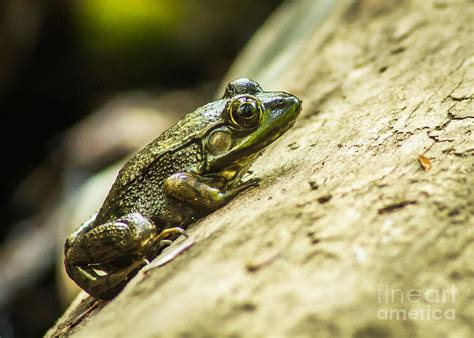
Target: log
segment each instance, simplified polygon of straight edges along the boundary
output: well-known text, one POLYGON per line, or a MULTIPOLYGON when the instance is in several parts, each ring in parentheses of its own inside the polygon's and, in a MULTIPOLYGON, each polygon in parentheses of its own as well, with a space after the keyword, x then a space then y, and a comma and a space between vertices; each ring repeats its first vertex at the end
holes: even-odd
POLYGON ((473 36, 474 6, 469 2, 411 1, 384 2, 367 0, 351 3, 343 9, 334 7, 322 22, 304 20, 311 11, 311 1, 289 2, 264 25, 243 53, 259 53, 259 40, 280 45, 271 67, 260 70, 238 61, 228 77, 252 76, 266 88, 287 90, 303 99, 303 113, 293 129, 268 149, 253 167, 254 175, 262 178, 261 187, 243 193, 227 205, 192 225, 189 239, 179 239, 149 266, 144 268, 114 300, 101 303, 81 294, 46 336, 154 336, 206 337, 210 336, 389 337, 471 337, 474 329, 473 283, 474 145, 474 45, 473 36), (303 37, 302 43, 286 44, 282 34, 272 35, 272 29, 287 18, 284 11, 299 12, 300 20, 293 21, 297 34, 289 26, 285 36, 291 41, 303 37), (279 59, 286 46, 295 47, 297 52, 279 59))

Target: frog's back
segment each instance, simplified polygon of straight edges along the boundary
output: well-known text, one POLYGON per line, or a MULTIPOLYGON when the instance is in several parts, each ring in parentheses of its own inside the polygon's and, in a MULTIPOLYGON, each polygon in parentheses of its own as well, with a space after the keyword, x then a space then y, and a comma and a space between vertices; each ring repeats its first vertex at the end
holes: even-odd
POLYGON ((163 199, 162 184, 165 179, 176 172, 197 170, 202 166, 204 155, 202 151, 201 140, 209 128, 219 121, 225 103, 221 100, 206 105, 187 115, 149 144, 128 161, 121 169, 98 214, 94 223, 99 224, 113 220, 129 212, 140 212, 146 214, 158 212, 163 199))

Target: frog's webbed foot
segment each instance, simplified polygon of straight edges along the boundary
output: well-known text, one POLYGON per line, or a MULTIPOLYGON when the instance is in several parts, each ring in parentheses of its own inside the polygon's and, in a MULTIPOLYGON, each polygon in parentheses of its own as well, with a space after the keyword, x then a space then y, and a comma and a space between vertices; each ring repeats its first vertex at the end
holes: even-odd
POLYGON ((150 220, 137 213, 124 215, 116 221, 92 227, 92 222, 87 222, 68 238, 65 247, 65 266, 69 276, 84 290, 97 298, 104 298, 103 294, 116 294, 144 263, 146 258, 155 250, 156 242, 162 239, 155 226, 150 220))
POLYGON ((254 178, 247 181, 231 185, 227 184, 220 178, 205 177, 197 174, 184 172, 186 173, 177 173, 167 178, 164 183, 163 188, 166 194, 175 198, 180 201, 185 202, 199 209, 203 209, 207 211, 212 211, 226 204, 239 193, 251 187, 259 186, 259 178, 254 178))
POLYGON ((131 265, 108 274, 97 267, 90 265, 70 265, 66 264, 66 270, 68 274, 82 289, 95 298, 107 300, 111 299, 119 293, 128 282, 142 267, 148 263, 145 259, 135 262, 131 265))
POLYGON ((258 187, 260 183, 260 178, 252 178, 244 182, 241 182, 234 187, 234 191, 236 191, 236 194, 253 187, 258 187))

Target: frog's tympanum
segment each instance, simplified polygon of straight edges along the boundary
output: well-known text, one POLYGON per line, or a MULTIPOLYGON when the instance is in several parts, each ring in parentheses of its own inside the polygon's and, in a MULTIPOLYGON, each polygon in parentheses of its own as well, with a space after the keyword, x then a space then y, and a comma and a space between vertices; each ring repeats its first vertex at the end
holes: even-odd
POLYGON ((190 223, 226 204, 239 193, 259 183, 257 177, 243 182, 242 177, 264 148, 281 136, 293 125, 301 110, 301 101, 296 97, 284 92, 264 92, 258 83, 249 79, 239 79, 229 83, 221 99, 207 104, 190 113, 129 160, 120 171, 100 210, 68 237, 65 246, 65 265, 68 275, 83 289, 95 298, 108 299, 114 297, 139 270, 181 234, 186 235, 186 229, 190 223))

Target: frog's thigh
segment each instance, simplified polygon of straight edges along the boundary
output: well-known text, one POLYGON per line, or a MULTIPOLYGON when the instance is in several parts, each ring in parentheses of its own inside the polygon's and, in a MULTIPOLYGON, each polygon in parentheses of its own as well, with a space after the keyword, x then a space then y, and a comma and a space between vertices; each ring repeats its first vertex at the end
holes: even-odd
POLYGON ((236 194, 242 190, 239 187, 235 188, 226 187, 219 189, 218 184, 222 185, 222 182, 216 182, 209 178, 204 177, 191 173, 176 173, 165 180, 163 188, 166 194, 184 202, 188 203, 193 206, 210 210, 216 209, 228 203, 236 194))
POLYGON ((69 247, 65 255, 65 265, 92 264, 98 264, 120 258, 124 256, 133 255, 144 256, 149 249, 153 247, 155 241, 159 234, 152 222, 145 217, 137 213, 130 213, 120 218, 115 221, 99 225, 90 229, 76 238, 69 247))

